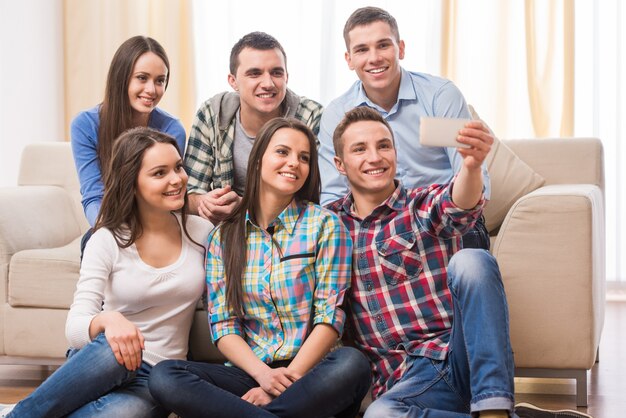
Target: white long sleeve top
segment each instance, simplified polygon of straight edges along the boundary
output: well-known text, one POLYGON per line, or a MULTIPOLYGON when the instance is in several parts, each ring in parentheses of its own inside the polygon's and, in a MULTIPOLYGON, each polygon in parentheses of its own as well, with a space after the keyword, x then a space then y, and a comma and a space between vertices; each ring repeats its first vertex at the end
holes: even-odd
MULTIPOLYGON (((158 269, 142 261, 134 244, 125 249, 119 248, 111 232, 104 227, 93 233, 85 249, 76 290, 66 323, 66 337, 73 348, 81 348, 90 342, 89 327, 93 318, 102 311, 117 311, 138 327, 145 339, 144 361, 153 366, 164 359, 185 359, 187 354, 189 333, 196 306, 205 289, 204 249, 187 239, 181 228, 182 244, 180 255, 173 264, 158 269)), ((196 242, 206 246, 208 234, 212 226, 209 222, 199 217, 190 215, 187 221, 187 230, 196 242)), ((182 218, 176 214, 179 223, 182 218)))

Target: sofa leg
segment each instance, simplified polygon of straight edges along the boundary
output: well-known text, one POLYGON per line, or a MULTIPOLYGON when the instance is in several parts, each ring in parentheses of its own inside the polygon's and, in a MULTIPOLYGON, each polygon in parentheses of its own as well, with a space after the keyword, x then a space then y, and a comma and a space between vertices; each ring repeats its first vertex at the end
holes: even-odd
POLYGON ((587 407, 587 371, 578 369, 552 369, 530 368, 515 368, 515 376, 520 377, 545 378, 575 379, 576 383, 576 403, 578 407, 587 407))
POLYGON ((587 407, 588 403, 587 398, 587 375, 586 370, 579 370, 579 376, 576 378, 577 386, 576 394, 577 406, 587 407))

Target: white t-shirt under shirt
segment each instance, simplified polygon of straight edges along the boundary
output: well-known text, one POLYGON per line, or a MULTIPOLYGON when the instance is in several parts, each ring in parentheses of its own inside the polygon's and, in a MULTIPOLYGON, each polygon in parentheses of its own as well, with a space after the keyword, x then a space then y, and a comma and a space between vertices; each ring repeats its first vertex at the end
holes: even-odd
MULTIPOLYGON (((117 311, 138 327, 145 339, 144 361, 153 366, 163 359, 186 359, 189 333, 196 306, 205 289, 204 249, 189 240, 181 230, 182 246, 179 258, 171 265, 157 269, 142 261, 134 244, 127 248, 119 248, 112 233, 108 229, 102 228, 95 232, 89 241, 84 252, 78 284, 66 323, 66 337, 73 348, 81 348, 90 342, 89 327, 93 318, 102 311, 117 311)), ((187 219, 187 230, 195 241, 206 247, 207 237, 212 225, 202 218, 190 215, 187 219)), ((176 218, 181 222, 180 214, 176 218)))

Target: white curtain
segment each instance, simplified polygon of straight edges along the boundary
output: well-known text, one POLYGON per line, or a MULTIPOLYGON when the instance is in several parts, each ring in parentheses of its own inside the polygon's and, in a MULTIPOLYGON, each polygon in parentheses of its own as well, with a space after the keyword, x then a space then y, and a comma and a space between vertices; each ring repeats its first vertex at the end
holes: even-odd
POLYGON ((623 143, 626 132, 626 30, 622 27, 626 19, 626 6, 622 0, 576 0, 576 50, 575 67, 576 71, 575 92, 575 136, 597 136, 603 141, 605 160, 607 232, 607 280, 619 281, 623 287, 626 283, 626 223, 623 216, 626 211, 626 170, 623 166, 626 161, 626 147, 623 143))

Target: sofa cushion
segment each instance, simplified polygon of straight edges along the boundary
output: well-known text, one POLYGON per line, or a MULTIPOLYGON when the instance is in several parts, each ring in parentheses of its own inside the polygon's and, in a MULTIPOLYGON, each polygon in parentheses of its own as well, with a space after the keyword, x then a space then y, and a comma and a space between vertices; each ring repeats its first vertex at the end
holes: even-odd
POLYGON ((78 237, 69 244, 58 248, 25 250, 17 252, 11 259, 9 266, 9 273, 8 298, 10 306, 17 307, 70 308, 79 275, 80 259, 80 241, 82 237, 78 237))
MULTIPOLYGON (((491 186, 491 194, 490 199, 483 210, 488 231, 492 231, 498 228, 504 219, 510 208, 519 198, 542 186, 545 182, 544 178, 538 174, 529 166, 512 152, 508 146, 500 141, 488 126, 494 138, 494 143, 486 160, 491 186)), ((469 109, 473 119, 480 119, 474 108, 469 105, 469 109)))
POLYGON ((545 179, 515 155, 509 147, 496 138, 491 151, 487 158, 487 165, 491 183, 491 197, 484 210, 487 230, 492 231, 499 227, 513 204, 521 197, 540 187, 545 183, 545 179))

